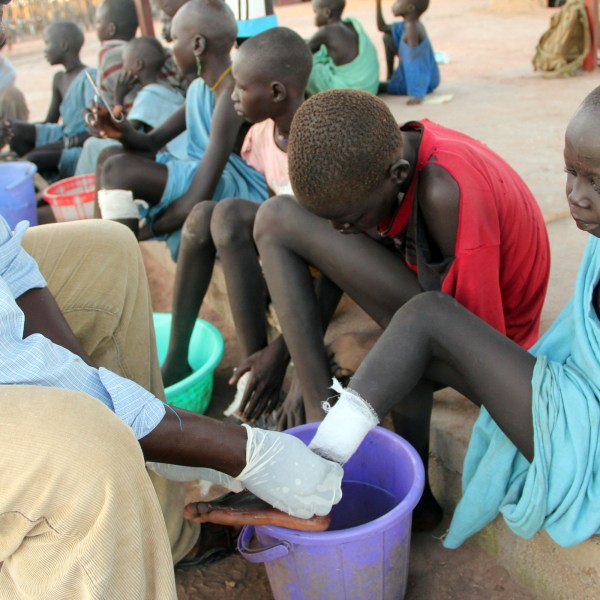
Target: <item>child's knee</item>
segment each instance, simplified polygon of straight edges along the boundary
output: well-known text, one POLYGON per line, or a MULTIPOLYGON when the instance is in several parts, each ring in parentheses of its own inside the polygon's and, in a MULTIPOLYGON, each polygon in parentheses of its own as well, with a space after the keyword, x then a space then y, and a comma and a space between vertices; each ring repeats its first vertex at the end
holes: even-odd
POLYGON ((243 211, 245 201, 238 198, 228 198, 219 201, 215 208, 211 222, 211 234, 217 249, 227 247, 242 242, 247 242, 252 240, 253 223, 255 219, 248 220, 243 211))
POLYGON ((257 213, 253 231, 254 238, 258 244, 284 236, 284 237, 296 231, 297 224, 292 215, 300 208, 294 198, 289 196, 275 196, 263 203, 257 213), (289 231, 291 227, 294 231, 289 231))
POLYGON ((437 291, 428 291, 417 295, 407 302, 403 307, 398 310, 393 318, 393 321, 405 318, 414 319, 415 323, 419 322, 435 328, 441 319, 447 319, 448 311, 457 303, 450 295, 437 291))
POLYGON ((112 149, 107 149, 108 154, 102 164, 100 170, 101 186, 108 189, 130 189, 132 179, 139 171, 139 167, 133 163, 130 157, 117 152, 108 152, 112 149))
POLYGON ((182 230, 182 240, 185 239, 187 243, 202 245, 212 240, 210 232, 212 215, 216 204, 212 201, 204 201, 195 205, 191 210, 184 223, 182 230))

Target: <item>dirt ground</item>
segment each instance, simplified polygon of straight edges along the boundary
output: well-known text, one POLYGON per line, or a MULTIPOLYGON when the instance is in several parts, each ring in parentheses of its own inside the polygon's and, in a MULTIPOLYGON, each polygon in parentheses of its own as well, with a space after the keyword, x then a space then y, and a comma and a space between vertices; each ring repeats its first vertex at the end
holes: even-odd
MULTIPOLYGON (((492 0, 435 0, 423 19, 435 49, 447 53, 450 62, 441 66, 442 83, 436 94, 453 94, 450 103, 406 106, 403 97, 384 97, 399 121, 427 118, 460 130, 482 140, 507 159, 531 187, 548 221, 564 218, 565 211, 562 151, 564 129, 569 118, 585 95, 599 83, 598 71, 582 74, 572 79, 547 79, 532 71, 531 61, 537 41, 546 29, 554 9, 528 6, 523 12, 492 10, 492 0)), ((407 598, 411 600, 434 599, 527 599, 533 597, 512 581, 507 573, 471 542, 454 551, 444 550, 437 538, 445 531, 445 523, 434 534, 415 534, 412 544, 407 598)), ((179 600, 205 599, 267 599, 272 597, 263 566, 246 563, 239 555, 214 565, 190 571, 176 571, 179 600)), ((47 109, 53 70, 44 63, 40 41, 18 44, 7 54, 18 70, 17 83, 26 94, 33 120, 43 118, 47 109)), ((292 27, 308 38, 314 29, 310 2, 277 7, 280 24, 292 27)), ((371 0, 347 0, 346 14, 359 18, 379 47, 383 74, 383 51, 375 23, 375 3, 371 0)), ((216 379, 215 400, 210 412, 216 416, 231 394, 224 382, 235 360, 235 348, 229 347, 216 379)), ((157 310, 169 310, 170 290, 159 272, 149 272, 157 310)), ((95 66, 98 47, 93 32, 88 32, 82 58, 89 64, 95 66)), ((392 19, 387 2, 388 21, 392 19)))

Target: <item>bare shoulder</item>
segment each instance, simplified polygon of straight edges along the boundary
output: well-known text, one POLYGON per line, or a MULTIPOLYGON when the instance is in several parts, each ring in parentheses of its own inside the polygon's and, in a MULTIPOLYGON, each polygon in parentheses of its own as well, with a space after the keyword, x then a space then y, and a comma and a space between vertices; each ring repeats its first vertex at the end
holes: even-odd
POLYGON ((419 173, 418 190, 418 203, 429 231, 446 257, 453 255, 458 227, 459 211, 460 189, 457 182, 447 170, 440 166, 433 164, 429 164, 419 173))

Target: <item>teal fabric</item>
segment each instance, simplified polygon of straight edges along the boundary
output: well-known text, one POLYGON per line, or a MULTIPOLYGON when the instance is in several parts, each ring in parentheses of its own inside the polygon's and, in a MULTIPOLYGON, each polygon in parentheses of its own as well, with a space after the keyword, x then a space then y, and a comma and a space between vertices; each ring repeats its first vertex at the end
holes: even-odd
POLYGON ((358 54, 352 62, 344 65, 336 66, 324 45, 313 55, 313 66, 307 87, 307 93, 311 95, 330 89, 347 88, 363 90, 376 94, 379 86, 379 65, 377 52, 372 42, 359 21, 353 18, 348 18, 343 21, 351 24, 358 35, 358 54))
POLYGON ((465 461, 463 476, 463 494, 444 542, 446 547, 455 548, 501 513, 509 527, 519 536, 529 538, 544 529, 560 546, 574 546, 600 531, 600 322, 593 306, 593 295, 600 278, 600 239, 591 236, 580 267, 574 295, 550 329, 531 350, 537 359, 532 380, 532 411, 534 423, 534 458, 531 465, 508 439, 483 408, 473 430, 465 461))
POLYGON ((87 131, 84 119, 84 109, 89 106, 94 96, 94 92, 85 74, 89 71, 94 80, 96 76, 96 69, 86 67, 78 74, 69 87, 60 105, 60 113, 61 123, 50 123, 36 124, 36 147, 53 143, 61 140, 66 137, 71 137, 87 131))
MULTIPOLYGON (((187 191, 209 142, 214 106, 214 94, 200 77, 193 81, 188 90, 186 98, 186 122, 188 133, 188 161, 169 160, 166 164, 168 171, 168 180, 160 202, 149 209, 147 217, 155 218, 177 199, 187 191)), ((265 200, 268 196, 266 183, 263 175, 248 165, 239 155, 231 153, 225 166, 212 199, 217 201, 229 197, 239 197, 258 202, 265 200)), ((177 231, 160 239, 166 239, 174 259, 178 254, 181 232, 177 231)))

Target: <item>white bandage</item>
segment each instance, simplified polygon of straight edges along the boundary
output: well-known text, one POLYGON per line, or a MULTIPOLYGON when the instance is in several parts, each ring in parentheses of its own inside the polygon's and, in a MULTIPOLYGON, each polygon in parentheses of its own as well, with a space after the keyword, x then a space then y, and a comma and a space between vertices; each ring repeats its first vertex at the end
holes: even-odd
POLYGON ((110 220, 136 219, 140 219, 138 204, 134 201, 133 194, 130 190, 114 189, 109 190, 98 190, 98 203, 102 218, 110 220))
POLYGON ((340 394, 339 398, 334 406, 330 407, 329 403, 323 402, 323 408, 327 415, 319 427, 309 447, 313 451, 323 457, 343 465, 348 461, 358 448, 369 431, 379 424, 379 419, 372 406, 356 392, 349 388, 343 389, 338 380, 334 378, 331 388, 340 394))

